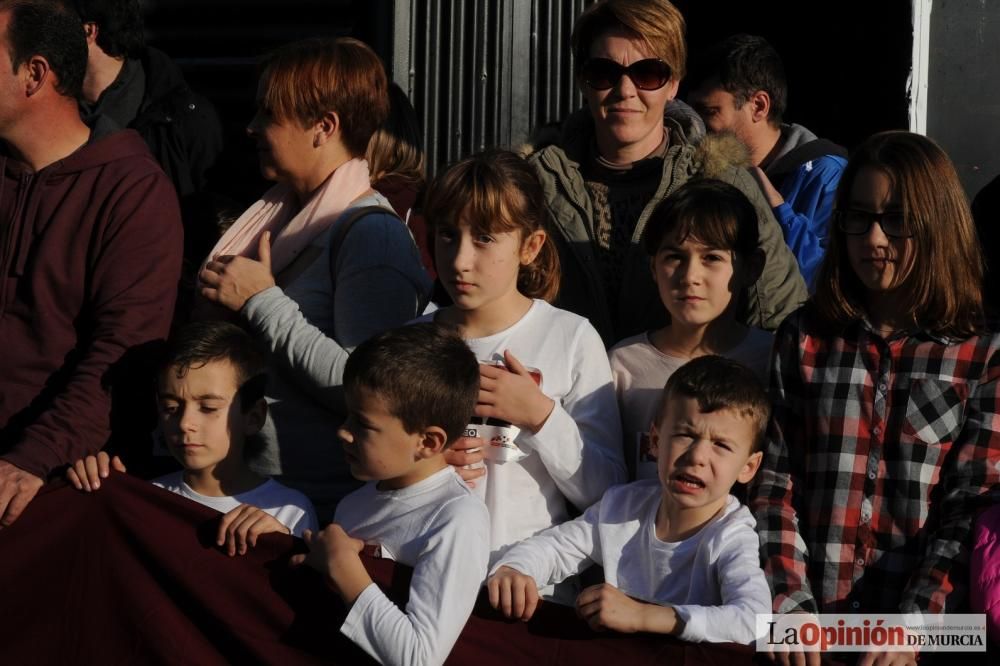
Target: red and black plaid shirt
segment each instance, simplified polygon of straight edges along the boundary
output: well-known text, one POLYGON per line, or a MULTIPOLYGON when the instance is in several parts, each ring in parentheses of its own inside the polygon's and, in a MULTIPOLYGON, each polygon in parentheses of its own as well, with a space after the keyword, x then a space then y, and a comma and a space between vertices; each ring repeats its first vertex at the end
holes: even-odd
POLYGON ((884 339, 863 324, 853 325, 843 337, 821 331, 802 309, 783 324, 776 335, 771 381, 774 412, 764 462, 750 497, 757 520, 765 569, 773 589, 775 611, 848 612, 944 612, 965 601, 969 537, 974 514, 992 485, 1000 483, 1000 335, 988 335, 961 341, 947 340, 922 332, 909 332, 884 339))

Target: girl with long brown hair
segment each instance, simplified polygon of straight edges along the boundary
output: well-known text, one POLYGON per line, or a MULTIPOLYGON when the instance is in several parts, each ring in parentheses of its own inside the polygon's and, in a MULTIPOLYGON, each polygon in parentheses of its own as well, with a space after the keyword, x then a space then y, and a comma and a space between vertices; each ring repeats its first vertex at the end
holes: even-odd
POLYGON ((964 602, 970 524, 989 487, 1000 482, 1000 399, 1000 337, 984 330, 981 289, 982 263, 969 208, 952 162, 932 140, 907 132, 885 132, 869 138, 853 155, 840 182, 831 237, 813 301, 788 319, 777 332, 772 373, 773 429, 753 502, 776 612, 943 612, 964 602))

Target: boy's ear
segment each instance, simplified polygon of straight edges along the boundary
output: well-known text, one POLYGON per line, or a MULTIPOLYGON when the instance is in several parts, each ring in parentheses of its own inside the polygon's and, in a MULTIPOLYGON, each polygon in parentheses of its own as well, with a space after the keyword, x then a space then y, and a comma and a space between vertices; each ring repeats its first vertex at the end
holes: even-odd
POLYGON ((762 451, 758 451, 752 454, 751 454, 737 478, 740 483, 746 484, 753 478, 759 467, 762 461, 763 453, 762 451))
POLYGON ((263 427, 266 421, 268 409, 266 400, 260 397, 244 415, 245 423, 245 434, 248 436, 256 435, 263 427))
POLYGON ((443 453, 448 442, 447 434, 444 429, 438 426, 427 426, 420 434, 420 440, 415 454, 416 460, 425 459, 443 453))

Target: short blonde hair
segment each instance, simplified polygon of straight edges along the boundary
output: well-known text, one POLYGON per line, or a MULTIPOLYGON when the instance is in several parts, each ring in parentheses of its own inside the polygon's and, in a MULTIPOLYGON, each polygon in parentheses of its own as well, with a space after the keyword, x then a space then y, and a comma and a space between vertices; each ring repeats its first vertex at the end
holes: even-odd
POLYGON ((577 72, 590 56, 591 45, 596 39, 609 30, 618 27, 623 28, 637 39, 645 43, 651 52, 671 67, 673 80, 680 81, 686 73, 687 50, 685 40, 685 20, 677 8, 666 0, 601 0, 588 8, 579 16, 574 26, 571 42, 577 72))
POLYGON ((265 57, 261 64, 263 90, 259 105, 263 111, 279 121, 293 120, 305 128, 319 121, 326 112, 334 111, 340 119, 344 146, 354 157, 363 155, 372 135, 388 116, 389 108, 387 76, 380 59, 367 45, 353 38, 313 38, 285 45, 265 57))

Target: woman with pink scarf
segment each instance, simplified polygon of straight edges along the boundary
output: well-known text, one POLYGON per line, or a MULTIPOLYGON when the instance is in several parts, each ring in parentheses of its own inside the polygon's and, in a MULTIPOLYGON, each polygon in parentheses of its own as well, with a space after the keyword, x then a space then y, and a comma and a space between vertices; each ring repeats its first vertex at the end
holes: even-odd
POLYGON ((308 494, 322 519, 329 519, 338 500, 356 487, 334 433, 344 418, 341 391, 343 367, 351 350, 370 336, 407 322, 423 310, 432 284, 421 266, 418 251, 406 226, 393 213, 389 201, 370 188, 368 164, 363 158, 370 137, 388 114, 387 79, 381 62, 371 49, 355 39, 311 39, 287 45, 265 58, 257 96, 258 111, 247 131, 256 142, 262 175, 277 183, 230 227, 213 250, 199 274, 201 296, 237 314, 245 327, 271 352, 267 394, 270 414, 261 436, 261 451, 247 452, 254 468, 308 494))

